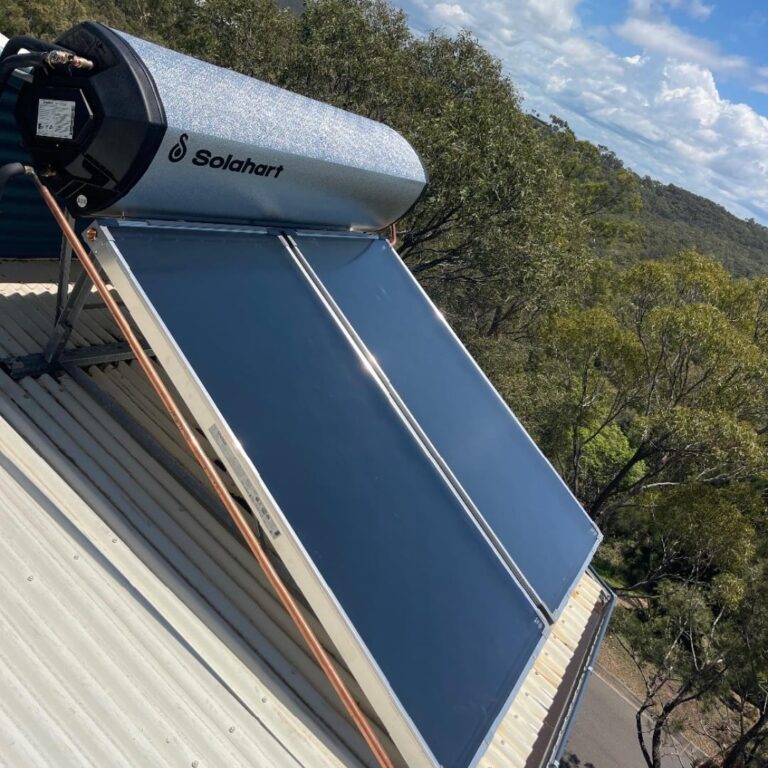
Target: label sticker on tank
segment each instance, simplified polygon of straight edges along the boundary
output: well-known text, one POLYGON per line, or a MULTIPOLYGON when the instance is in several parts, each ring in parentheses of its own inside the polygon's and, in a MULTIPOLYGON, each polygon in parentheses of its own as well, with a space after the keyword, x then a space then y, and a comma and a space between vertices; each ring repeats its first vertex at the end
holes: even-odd
POLYGON ((218 449, 219 454, 233 473, 239 486, 246 494, 253 510, 258 516, 262 525, 270 534, 275 539, 281 534, 276 522, 263 502, 249 475, 248 475, 229 444, 224 437, 216 424, 208 429, 218 449))
POLYGON ((42 137, 47 137, 65 139, 72 139, 74 134, 75 114, 76 102, 72 101, 45 99, 39 100, 36 135, 42 137))

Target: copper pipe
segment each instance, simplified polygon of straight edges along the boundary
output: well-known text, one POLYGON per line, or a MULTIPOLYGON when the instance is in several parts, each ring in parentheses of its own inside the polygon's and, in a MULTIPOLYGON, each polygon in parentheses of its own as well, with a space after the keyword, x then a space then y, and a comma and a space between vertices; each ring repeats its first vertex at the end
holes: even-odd
POLYGON ((34 183, 86 272, 92 281, 162 403, 181 433, 191 452, 202 468, 220 500, 227 510, 278 597, 298 629, 324 673, 369 747, 381 768, 395 768, 367 719, 345 684, 327 653, 310 626, 249 525, 242 510, 230 495, 213 464, 204 451, 197 437, 168 390, 100 274, 94 262, 88 254, 50 192, 34 174, 34 183))
POLYGON ((397 247, 398 239, 398 235, 396 223, 390 225, 388 242, 393 249, 397 247))

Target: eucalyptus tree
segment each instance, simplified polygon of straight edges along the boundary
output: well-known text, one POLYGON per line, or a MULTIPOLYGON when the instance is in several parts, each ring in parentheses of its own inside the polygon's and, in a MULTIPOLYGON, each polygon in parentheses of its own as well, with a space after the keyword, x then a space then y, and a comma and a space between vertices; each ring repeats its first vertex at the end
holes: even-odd
POLYGON ((719 264, 689 251, 668 262, 643 262, 627 270, 614 272, 614 279, 573 308, 553 316, 540 335, 543 350, 534 366, 548 377, 551 402, 547 415, 555 425, 543 430, 549 437, 548 449, 568 482, 597 521, 611 525, 616 512, 636 504, 653 504, 662 494, 685 486, 718 487, 750 478, 766 470, 764 431, 768 389, 768 368, 764 341, 759 336, 766 321, 761 285, 732 278, 719 264))

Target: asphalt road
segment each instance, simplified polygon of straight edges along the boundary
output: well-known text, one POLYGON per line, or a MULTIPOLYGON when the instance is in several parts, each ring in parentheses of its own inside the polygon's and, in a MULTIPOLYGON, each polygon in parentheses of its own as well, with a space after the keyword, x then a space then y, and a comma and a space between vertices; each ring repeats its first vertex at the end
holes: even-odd
MULTIPOLYGON (((561 768, 647 768, 636 737, 635 716, 636 706, 628 697, 632 694, 614 687, 596 671, 592 675, 588 688, 583 699, 563 758, 560 764, 561 768)), ((692 751, 690 746, 686 749, 678 745, 670 745, 666 750, 662 768, 692 768, 692 761, 686 752, 692 751)))

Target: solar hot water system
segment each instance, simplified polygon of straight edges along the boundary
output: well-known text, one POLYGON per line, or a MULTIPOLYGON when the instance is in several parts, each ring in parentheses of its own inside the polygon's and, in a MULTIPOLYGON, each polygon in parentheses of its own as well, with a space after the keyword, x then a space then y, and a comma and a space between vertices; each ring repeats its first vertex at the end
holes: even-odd
POLYGON ((467 768, 477 765, 600 542, 600 533, 446 323, 381 232, 412 208, 427 184, 426 172, 411 144, 389 127, 169 50, 97 23, 85 21, 50 44, 27 38, 12 38, 0 57, 0 86, 12 71, 28 72, 14 108, 18 131, 33 162, 0 169, 0 186, 16 175, 31 176, 170 413, 380 765, 467 768), (274 550, 358 684, 399 754, 390 756, 264 550, 274 550), (178 402, 180 397, 251 508, 253 525, 229 495, 178 402), (171 393, 135 334, 138 328, 177 393, 171 393), (55 199, 88 227, 79 240, 55 199), (124 302, 119 307, 102 276, 102 271, 124 302))

